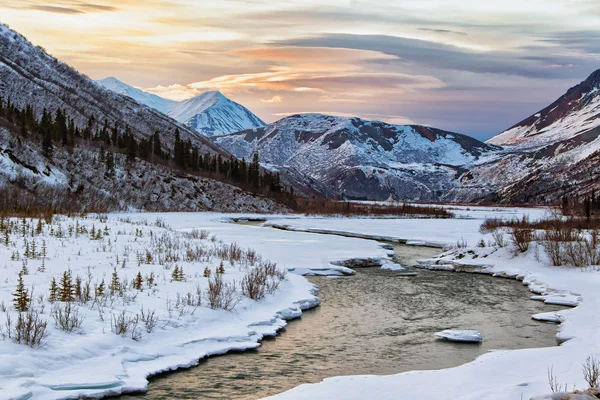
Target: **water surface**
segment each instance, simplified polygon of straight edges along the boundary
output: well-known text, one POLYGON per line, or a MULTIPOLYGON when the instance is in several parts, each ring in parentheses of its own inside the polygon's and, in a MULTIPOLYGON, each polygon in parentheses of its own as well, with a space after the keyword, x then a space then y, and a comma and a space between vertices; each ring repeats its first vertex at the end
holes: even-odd
MULTIPOLYGON (((302 320, 294 321, 276 338, 265 340, 259 349, 240 353, 234 353, 201 361, 199 367, 161 375, 150 380, 149 392, 134 399, 219 399, 252 400, 279 393, 303 383, 314 383, 331 376, 362 374, 391 374, 410 370, 447 368, 465 363, 490 350, 556 346, 556 325, 531 320, 531 314, 560 309, 529 300, 530 292, 519 282, 482 275, 435 271, 415 270, 418 276, 402 277, 398 273, 370 268, 358 270, 355 276, 339 278, 315 277, 309 279, 320 287, 321 307, 304 313, 302 320), (437 331, 450 328, 477 329, 484 335, 482 344, 458 344, 438 340, 432 335, 437 331)), ((415 259, 432 256, 440 250, 420 247, 396 246, 399 261, 404 265, 412 265, 415 259)), ((134 396, 121 396, 128 400, 134 396)))

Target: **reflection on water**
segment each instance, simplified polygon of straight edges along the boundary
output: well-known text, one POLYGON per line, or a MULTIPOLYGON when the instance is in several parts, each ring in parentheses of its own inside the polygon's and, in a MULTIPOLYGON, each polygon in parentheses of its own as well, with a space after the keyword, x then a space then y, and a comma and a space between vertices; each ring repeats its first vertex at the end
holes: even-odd
MULTIPOLYGON (((389 374, 418 369, 439 369, 463 364, 492 349, 512 349, 551 346, 555 345, 556 326, 531 320, 531 314, 560 309, 530 300, 527 288, 515 281, 473 274, 418 270, 418 276, 402 277, 397 273, 373 268, 360 270, 354 276, 335 279, 324 277, 310 278, 320 287, 321 307, 305 313, 301 321, 292 321, 278 338, 265 340, 259 349, 204 360, 195 368, 159 376, 151 380, 148 393, 134 399, 256 399, 282 392, 303 383, 318 382, 329 376, 360 374, 389 374), (436 340, 432 333, 447 328, 477 329, 485 338, 482 344, 458 344, 436 340)), ((403 265, 413 265, 415 258, 429 257, 440 251, 425 248, 396 246, 399 260, 403 265)), ((121 396, 128 400, 134 396, 121 396)))

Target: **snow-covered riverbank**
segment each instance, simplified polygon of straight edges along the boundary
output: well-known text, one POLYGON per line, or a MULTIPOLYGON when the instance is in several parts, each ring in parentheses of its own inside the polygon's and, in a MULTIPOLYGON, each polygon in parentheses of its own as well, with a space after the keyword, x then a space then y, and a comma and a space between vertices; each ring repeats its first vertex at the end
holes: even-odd
MULTIPOLYGON (((501 210, 460 208, 463 219, 447 220, 312 218, 293 216, 267 216, 266 226, 242 225, 227 222, 233 215, 205 213, 128 214, 110 215, 107 221, 59 219, 50 226, 43 226, 41 235, 34 233, 37 250, 46 241, 47 257, 27 259, 29 274, 23 277, 27 288, 34 284, 36 297, 43 293, 47 298, 51 277, 59 278, 67 270, 85 281, 90 270, 92 287, 103 279, 108 286, 115 268, 120 281, 132 282, 141 271, 144 280, 153 272, 156 287, 127 291, 127 295, 104 303, 78 306, 84 318, 82 328, 68 334, 55 327, 49 303, 41 316, 48 321, 50 334, 44 346, 32 349, 7 338, 0 342, 0 398, 35 398, 46 399, 75 398, 80 395, 101 396, 146 389, 148 375, 176 368, 195 365, 199 358, 232 350, 256 347, 263 336, 272 335, 285 324, 285 319, 301 316, 301 309, 317 304, 314 288, 306 279, 295 274, 340 273, 339 261, 361 258, 385 259, 390 252, 375 241, 331 235, 319 235, 301 231, 328 230, 430 243, 447 246, 462 240, 472 246, 489 237, 479 233, 479 226, 486 216, 533 214, 532 219, 542 215, 544 210, 501 210), (251 248, 284 269, 292 270, 275 294, 259 301, 243 298, 233 311, 213 310, 204 303, 200 306, 182 306, 183 298, 206 289, 209 280, 203 277, 204 267, 210 267, 213 275, 221 257, 186 262, 184 253, 167 269, 157 261, 145 262, 146 249, 152 254, 164 253, 156 244, 158 237, 168 237, 186 249, 196 246, 209 248, 237 242, 243 250, 251 248), (156 311, 160 321, 152 332, 143 331, 137 341, 111 332, 112 322, 123 310, 132 317, 139 315, 142 307, 156 311), (170 277, 175 264, 184 268, 185 281, 175 281, 170 277), (295 227, 298 232, 267 228, 269 222, 295 227), (85 227, 86 234, 72 235, 70 226, 85 227), (199 230, 210 231, 209 237, 199 239, 199 230), (156 226, 157 217, 173 229, 156 226), (92 226, 99 238, 91 239, 92 226), (45 272, 37 270, 44 262, 45 272), (57 236, 59 223, 62 234, 57 236)), ((540 263, 534 250, 514 258, 510 249, 475 248, 447 254, 426 264, 445 269, 467 269, 477 265, 488 273, 521 278, 548 301, 584 301, 576 308, 537 318, 564 322, 559 328, 560 339, 572 338, 559 347, 489 353, 468 364, 448 370, 406 373, 392 376, 340 377, 327 379, 321 384, 303 385, 276 398, 291 399, 326 398, 398 398, 398 393, 419 393, 419 398, 434 399, 442 395, 470 399, 526 398, 548 392, 547 367, 552 366, 559 381, 584 387, 579 364, 599 346, 594 336, 600 326, 593 313, 600 304, 600 297, 595 292, 600 281, 598 272, 544 266, 543 251, 540 263)), ((22 233, 16 232, 9 237, 9 245, 0 245, 0 255, 5 265, 0 286, 0 299, 10 308, 18 272, 22 268, 24 241, 22 233)), ((230 266, 226 260, 224 279, 228 282, 242 280, 247 268, 243 263, 230 266)), ((0 325, 5 325, 6 312, 0 310, 0 325)))
POLYGON ((385 258, 388 252, 377 243, 362 240, 330 237, 326 240, 317 240, 312 235, 224 223, 226 216, 218 214, 133 214, 73 219, 59 216, 50 224, 39 224, 37 220, 5 220, 1 233, 0 258, 3 262, 0 287, 0 329, 4 339, 0 343, 0 399, 58 399, 85 396, 97 397, 147 389, 147 376, 164 371, 195 365, 201 357, 256 347, 264 336, 273 335, 286 324, 285 319, 301 317, 301 310, 319 305, 314 288, 304 277, 289 273, 276 292, 260 300, 254 300, 242 295, 240 285, 246 273, 260 263, 249 248, 277 263, 279 268, 305 272, 343 269, 329 263, 359 257, 385 258), (31 347, 14 341, 17 313, 11 305, 22 265, 26 270, 22 276, 26 290, 33 291, 32 309, 41 322, 47 322, 48 336, 42 340, 42 346, 31 347), (68 333, 59 328, 54 317, 63 303, 49 300, 53 277, 60 291, 63 274, 69 271, 72 281, 79 326, 68 333), (225 284, 237 282, 235 301, 241 300, 232 311, 211 307, 207 299, 208 280, 213 281, 222 260, 225 271, 221 276, 225 284), (126 332, 115 334, 120 317, 128 327, 126 332), (231 255, 231 242, 240 244, 239 255, 231 255), (183 270, 181 278, 174 277, 175 266, 183 270), (148 322, 148 313, 154 313, 155 323, 148 322), (205 267, 211 270, 211 278, 204 277, 205 267), (138 271, 142 280, 137 286, 138 271), (120 288, 114 288, 115 278, 120 288))
MULTIPOLYGON (((482 209, 471 212, 463 208, 461 212, 474 219, 460 221, 454 220, 429 221, 377 220, 361 221, 360 225, 348 220, 320 219, 280 220, 277 224, 288 224, 300 230, 323 229, 390 236, 400 239, 423 241, 437 241, 441 244, 451 244, 464 239, 471 247, 452 250, 440 258, 422 261, 427 268, 483 273, 522 280, 532 291, 532 298, 552 304, 577 305, 577 307, 546 315, 535 315, 536 319, 562 322, 558 329, 557 340, 563 342, 560 346, 546 348, 490 352, 465 365, 450 369, 427 371, 418 371, 386 376, 350 376, 329 378, 318 384, 304 385, 268 399, 363 399, 367 398, 390 399, 413 397, 424 399, 454 398, 459 399, 524 399, 550 392, 548 373, 549 368, 562 387, 587 389, 581 366, 588 355, 600 355, 600 318, 596 315, 600 305, 600 273, 597 268, 552 267, 542 248, 532 243, 528 252, 515 256, 512 248, 478 247, 481 238, 487 243, 489 236, 479 233, 479 227, 485 216, 499 216, 490 210, 482 209)), ((542 215, 542 210, 533 210, 532 219, 542 215)))

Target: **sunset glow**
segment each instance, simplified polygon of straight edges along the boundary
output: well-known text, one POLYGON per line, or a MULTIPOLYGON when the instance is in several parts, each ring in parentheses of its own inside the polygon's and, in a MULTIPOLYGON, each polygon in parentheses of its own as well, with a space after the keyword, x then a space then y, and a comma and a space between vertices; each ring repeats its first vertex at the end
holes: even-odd
POLYGON ((127 83, 170 99, 183 100, 207 90, 217 90, 245 105, 267 122, 298 111, 327 111, 395 122, 411 121, 485 137, 498 132, 534 111, 600 66, 600 14, 594 2, 586 0, 451 2, 431 0, 421 1, 330 1, 327 6, 315 1, 286 1, 280 2, 231 0, 212 2, 185 0, 99 0, 92 3, 75 0, 4 0, 0 6, 0 20, 20 32, 55 56, 95 79, 113 76, 127 83))

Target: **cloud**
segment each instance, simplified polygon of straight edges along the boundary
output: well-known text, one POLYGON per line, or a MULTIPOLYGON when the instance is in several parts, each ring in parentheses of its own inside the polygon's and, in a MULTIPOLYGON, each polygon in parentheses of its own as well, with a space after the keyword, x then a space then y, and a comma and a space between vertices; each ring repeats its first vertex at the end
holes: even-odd
POLYGON ((377 35, 326 34, 320 36, 273 42, 274 46, 324 47, 375 51, 398 57, 401 63, 410 65, 414 68, 420 66, 439 69, 453 70, 486 74, 513 75, 530 78, 561 79, 572 76, 572 72, 562 69, 549 68, 542 63, 518 58, 524 54, 499 51, 478 52, 451 45, 429 41, 395 36, 377 35))
POLYGON ((437 33, 448 34, 452 34, 464 36, 469 35, 465 32, 452 30, 446 29, 442 29, 426 28, 420 27, 422 28, 417 28, 421 31, 424 31, 437 33))
POLYGON ((260 99, 261 102, 266 103, 282 103, 282 97, 277 95, 269 99, 260 99))
POLYGON ((27 7, 27 8, 31 10, 36 10, 46 12, 61 14, 81 14, 84 12, 80 10, 75 8, 62 7, 58 6, 38 5, 34 5, 27 7))
POLYGON ((576 49, 587 53, 600 54, 600 30, 577 30, 573 31, 558 32, 545 35, 543 38, 539 39, 540 42, 553 44, 568 49, 576 49))
POLYGON ((86 10, 102 12, 114 12, 118 10, 118 8, 113 6, 102 5, 96 4, 80 3, 79 6, 80 7, 86 10))

